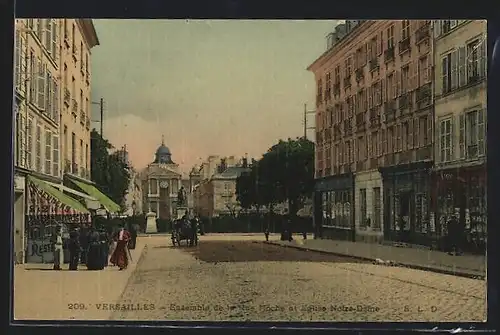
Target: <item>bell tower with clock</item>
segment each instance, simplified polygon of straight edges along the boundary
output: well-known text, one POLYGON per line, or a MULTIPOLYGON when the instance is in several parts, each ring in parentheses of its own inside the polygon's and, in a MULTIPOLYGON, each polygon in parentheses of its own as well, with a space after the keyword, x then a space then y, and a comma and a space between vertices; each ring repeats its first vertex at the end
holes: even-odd
POLYGON ((170 150, 165 144, 163 135, 161 144, 156 151, 154 161, 148 165, 143 174, 143 186, 145 191, 144 206, 157 216, 156 218, 169 220, 174 219, 175 207, 178 191, 181 186, 181 174, 178 165, 172 159, 172 154, 170 150))

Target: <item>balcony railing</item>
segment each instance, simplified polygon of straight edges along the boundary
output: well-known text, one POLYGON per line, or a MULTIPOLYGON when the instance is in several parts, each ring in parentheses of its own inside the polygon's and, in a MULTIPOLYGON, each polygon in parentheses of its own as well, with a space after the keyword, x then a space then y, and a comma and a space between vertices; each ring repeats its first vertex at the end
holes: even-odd
POLYGON ((387 63, 395 59, 395 53, 394 46, 392 46, 390 47, 384 51, 384 59, 385 63, 387 63))
POLYGON ((351 75, 347 75, 349 76, 344 77, 343 82, 345 88, 351 87, 351 75))
POLYGON ((424 25, 417 29, 417 30, 415 34, 416 38, 416 42, 417 44, 429 38, 430 38, 430 23, 425 23, 424 25))
POLYGON ((78 107, 78 102, 74 99, 72 99, 72 112, 75 116, 77 115, 78 107))
POLYGON ((410 50, 410 37, 407 37, 405 38, 399 42, 399 53, 401 54, 405 52, 410 50))
POLYGON ((370 59, 369 63, 369 67, 370 71, 373 71, 379 68, 379 62, 378 57, 376 57, 371 59, 370 59))
POLYGON ((361 68, 356 69, 355 74, 356 80, 357 82, 361 81, 364 77, 364 70, 361 66, 361 68))
POLYGON ((64 104, 69 107, 70 105, 71 98, 71 94, 68 88, 64 88, 64 104))
POLYGON ((81 125, 85 125, 86 118, 85 111, 82 109, 80 109, 80 121, 81 125))

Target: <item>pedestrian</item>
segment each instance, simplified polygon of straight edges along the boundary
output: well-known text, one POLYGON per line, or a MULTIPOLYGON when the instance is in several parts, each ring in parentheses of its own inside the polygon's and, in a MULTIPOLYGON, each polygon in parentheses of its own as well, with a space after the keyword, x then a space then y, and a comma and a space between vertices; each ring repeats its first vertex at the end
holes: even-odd
POLYGON ((101 230, 100 233, 100 238, 101 252, 101 256, 103 264, 103 268, 108 266, 108 257, 110 246, 109 242, 108 235, 105 230, 101 230))
POLYGON ((89 243, 87 255, 87 261, 86 265, 88 270, 103 270, 102 252, 102 248, 100 244, 100 240, 99 233, 95 229, 91 229, 89 236, 89 243))
POLYGON ((135 224, 131 224, 130 227, 130 232, 131 238, 129 242, 129 246, 128 246, 130 250, 134 250, 136 246, 137 232, 137 228, 135 224))
POLYGON ((447 223, 448 230, 449 250, 449 254, 452 255, 457 256, 461 254, 460 243, 461 245, 461 236, 459 223, 457 219, 453 214, 450 219, 447 223))
POLYGON ((111 257, 110 262, 118 266, 120 270, 126 269, 128 265, 129 261, 129 257, 128 242, 130 239, 130 233, 123 228, 122 227, 118 234, 116 247, 111 257))
POLYGON ((304 230, 302 233, 303 239, 306 240, 307 238, 307 232, 304 230))
POLYGON ((70 233, 70 239, 68 249, 69 247, 69 258, 70 256, 69 265, 69 270, 77 270, 80 259, 81 248, 80 241, 80 236, 79 231, 75 230, 71 232, 70 233))
POLYGON ((54 262, 53 269, 56 270, 62 270, 61 266, 64 262, 63 240, 62 237, 62 227, 58 225, 56 228, 56 230, 52 236, 53 252, 54 259, 53 262, 54 262))
POLYGON ((265 235, 266 242, 267 241, 269 241, 269 230, 270 229, 266 228, 264 233, 265 235))
POLYGON ((81 248, 80 261, 81 264, 86 264, 87 262, 87 257, 89 242, 90 232, 87 226, 84 229, 80 231, 80 244, 81 248))

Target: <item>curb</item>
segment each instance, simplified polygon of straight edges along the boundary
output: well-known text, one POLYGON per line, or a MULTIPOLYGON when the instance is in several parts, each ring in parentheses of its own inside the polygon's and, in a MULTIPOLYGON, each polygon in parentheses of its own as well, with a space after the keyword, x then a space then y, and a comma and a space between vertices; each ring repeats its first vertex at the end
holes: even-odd
MULTIPOLYGON (((457 271, 440 268, 421 265, 400 263, 395 262, 389 266, 395 266, 437 273, 450 275, 472 279, 481 280, 485 280, 486 275, 478 274, 474 274, 469 272, 457 271)), ((355 259, 365 261, 374 262, 377 260, 374 258, 352 255, 344 253, 314 249, 310 248, 283 244, 271 242, 263 241, 262 243, 300 250, 304 251, 308 251, 320 253, 355 259)))

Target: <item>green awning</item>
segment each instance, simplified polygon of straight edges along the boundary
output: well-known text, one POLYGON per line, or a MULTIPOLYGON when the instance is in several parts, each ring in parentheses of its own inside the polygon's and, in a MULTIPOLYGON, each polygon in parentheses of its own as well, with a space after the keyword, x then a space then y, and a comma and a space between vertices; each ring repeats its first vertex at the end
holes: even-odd
POLYGON ((65 194, 42 180, 32 176, 28 176, 28 180, 32 183, 37 187, 44 191, 57 200, 63 204, 72 208, 73 209, 82 213, 89 213, 85 206, 75 199, 65 194))
POLYGON ((108 197, 94 186, 77 180, 72 179, 70 180, 74 183, 87 194, 95 198, 103 205, 105 209, 111 213, 117 213, 121 211, 121 207, 114 202, 108 197))

